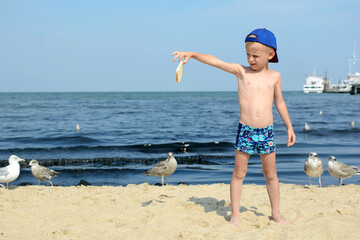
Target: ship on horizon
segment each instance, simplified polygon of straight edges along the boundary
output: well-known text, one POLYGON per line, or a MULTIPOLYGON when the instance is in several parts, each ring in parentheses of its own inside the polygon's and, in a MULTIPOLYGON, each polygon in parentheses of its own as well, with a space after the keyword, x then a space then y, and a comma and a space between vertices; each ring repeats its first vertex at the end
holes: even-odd
POLYGON ((349 72, 345 79, 340 79, 337 85, 333 84, 329 81, 327 77, 327 73, 325 71, 325 77, 316 75, 315 70, 313 75, 306 78, 306 82, 303 86, 304 93, 343 93, 351 93, 355 94, 359 91, 360 93, 360 73, 356 71, 356 61, 359 61, 359 59, 356 59, 355 42, 354 43, 354 50, 353 55, 351 59, 349 59, 349 72))

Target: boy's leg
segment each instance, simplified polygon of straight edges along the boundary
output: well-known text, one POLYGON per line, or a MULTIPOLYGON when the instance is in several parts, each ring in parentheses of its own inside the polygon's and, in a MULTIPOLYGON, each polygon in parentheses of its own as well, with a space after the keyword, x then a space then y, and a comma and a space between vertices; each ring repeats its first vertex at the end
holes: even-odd
POLYGON ((240 224, 240 213, 239 208, 241 195, 242 191, 242 187, 243 181, 246 175, 247 170, 247 166, 250 155, 251 154, 244 153, 237 150, 235 150, 235 164, 231 181, 230 188, 230 195, 232 210, 232 215, 230 220, 230 224, 231 223, 237 226, 240 224))
POLYGON ((262 163, 263 173, 266 180, 266 184, 269 197, 272 211, 272 219, 276 222, 285 224, 290 222, 285 219, 281 216, 279 207, 280 201, 280 195, 279 182, 276 169, 276 154, 277 153, 273 152, 269 154, 260 154, 260 156, 262 163))

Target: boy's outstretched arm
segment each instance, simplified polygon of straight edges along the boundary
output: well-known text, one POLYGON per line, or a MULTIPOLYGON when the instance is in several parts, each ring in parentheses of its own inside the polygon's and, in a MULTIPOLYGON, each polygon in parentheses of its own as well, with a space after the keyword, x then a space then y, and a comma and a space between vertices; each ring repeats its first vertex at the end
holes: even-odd
POLYGON ((287 107, 283 98, 281 88, 281 77, 279 72, 279 78, 276 84, 274 92, 274 97, 275 105, 284 123, 287 128, 288 139, 287 146, 289 147, 295 144, 296 138, 290 118, 287 107))
POLYGON ((178 58, 179 62, 183 59, 184 59, 183 63, 185 64, 191 59, 189 58, 193 58, 201 62, 220 69, 227 72, 231 73, 235 75, 239 75, 241 66, 240 64, 228 63, 223 61, 212 55, 203 54, 199 53, 191 52, 182 52, 176 51, 172 53, 172 56, 175 56, 173 60, 174 61, 178 58))

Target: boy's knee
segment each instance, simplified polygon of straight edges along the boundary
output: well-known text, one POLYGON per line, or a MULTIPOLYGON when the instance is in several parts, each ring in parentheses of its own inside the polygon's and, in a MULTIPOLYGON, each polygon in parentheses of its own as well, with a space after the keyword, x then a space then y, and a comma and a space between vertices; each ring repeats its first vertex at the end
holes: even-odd
POLYGON ((269 181, 276 179, 277 179, 277 175, 276 171, 263 171, 263 174, 266 180, 269 181))
POLYGON ((246 175, 247 171, 246 169, 244 170, 234 170, 233 174, 233 178, 234 177, 239 180, 244 180, 244 179, 246 175))

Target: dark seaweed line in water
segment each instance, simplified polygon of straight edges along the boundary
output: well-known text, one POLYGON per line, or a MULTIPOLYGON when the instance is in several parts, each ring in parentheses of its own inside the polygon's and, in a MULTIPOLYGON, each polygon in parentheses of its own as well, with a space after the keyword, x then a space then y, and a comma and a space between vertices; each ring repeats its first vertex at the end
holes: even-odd
MULTIPOLYGON (((92 159, 51 159, 43 160, 39 159, 40 164, 47 167, 52 166, 73 166, 93 164, 101 165, 106 166, 114 166, 112 165, 122 166, 126 165, 133 164, 151 165, 157 162, 164 160, 166 158, 151 158, 153 159, 135 158, 131 159, 127 158, 94 158, 92 159)), ((221 156, 201 155, 196 156, 176 157, 178 164, 192 164, 215 165, 221 165, 215 162, 206 160, 207 159, 227 159, 233 156, 221 156)), ((0 167, 8 165, 7 159, 0 162, 0 167)))
MULTIPOLYGON (((74 151, 99 151, 103 150, 110 151, 139 152, 148 153, 165 153, 170 151, 179 153, 184 152, 195 152, 203 150, 210 150, 210 152, 214 152, 219 151, 232 149, 235 143, 231 142, 172 142, 174 143, 152 144, 122 145, 106 145, 88 146, 82 145, 63 147, 47 147, 13 148, 8 148, 0 149, 0 153, 11 153, 15 154, 18 152, 41 152, 74 151)), ((310 146, 314 148, 319 147, 327 147, 329 144, 301 143, 297 143, 296 146, 299 147, 308 147, 310 146)), ((332 143, 332 147, 350 147, 350 146, 339 143, 332 143)), ((277 143, 277 147, 285 147, 287 144, 277 143)), ((313 135, 310 131, 309 134, 313 135)))
MULTIPOLYGON (((149 166, 154 164, 165 159, 164 157, 160 158, 123 158, 113 157, 111 158, 103 158, 81 159, 71 159, 67 158, 51 159, 38 159, 41 165, 49 167, 54 166, 78 166, 85 165, 108 166, 123 166, 136 164, 149 166)), ((189 165, 197 164, 204 165, 230 165, 234 164, 234 154, 227 155, 205 155, 183 156, 177 156, 176 159, 178 164, 189 165)), ((283 157, 286 156, 286 159, 297 159, 300 157, 304 157, 304 154, 298 153, 287 153, 285 154, 277 154, 279 161, 277 162, 281 162, 283 157)), ((8 160, 0 160, 0 167, 8 165, 8 160)), ((290 160, 286 160, 287 163, 290 160)), ((251 162, 248 163, 251 165, 251 162)))

